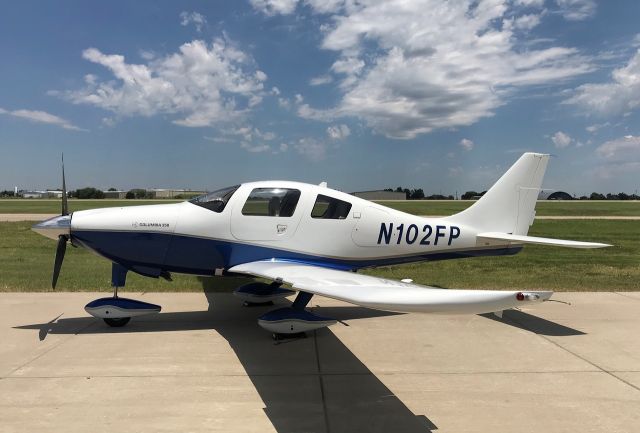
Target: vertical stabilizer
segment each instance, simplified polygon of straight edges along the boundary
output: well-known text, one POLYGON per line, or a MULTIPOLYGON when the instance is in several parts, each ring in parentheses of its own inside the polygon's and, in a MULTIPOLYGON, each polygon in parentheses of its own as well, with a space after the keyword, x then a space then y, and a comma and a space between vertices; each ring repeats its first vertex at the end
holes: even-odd
POLYGON ((448 218, 450 221, 470 226, 482 231, 507 233, 517 235, 526 235, 530 226, 533 222, 535 214, 534 208, 539 193, 549 157, 549 154, 525 153, 512 166, 477 202, 467 209, 448 218))

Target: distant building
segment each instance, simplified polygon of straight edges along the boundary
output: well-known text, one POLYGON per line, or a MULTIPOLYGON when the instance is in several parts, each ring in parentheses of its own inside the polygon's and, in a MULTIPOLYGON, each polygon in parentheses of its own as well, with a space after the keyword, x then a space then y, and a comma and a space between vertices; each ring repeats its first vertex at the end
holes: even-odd
POLYGON ((119 190, 115 191, 103 191, 105 199, 125 199, 126 197, 126 191, 122 191, 119 190))
POLYGON ((569 194, 565 192, 561 191, 552 191, 546 190, 540 192, 538 198, 538 200, 573 200, 574 198, 569 194))
POLYGON ((35 198, 39 199, 48 198, 62 198, 62 191, 58 190, 46 190, 44 191, 40 190, 38 191, 20 191, 19 194, 24 198, 35 198))
POLYGON ((40 191, 21 191, 21 194, 23 198, 33 199, 34 198, 40 199, 41 198, 45 198, 45 196, 46 192, 40 191))
POLYGON ((354 192, 350 194, 367 200, 406 200, 407 196, 405 192, 388 191, 380 190, 374 190, 372 191, 368 191, 354 192))
POLYGON ((200 195, 205 193, 202 191, 196 191, 181 189, 152 189, 147 191, 152 194, 152 198, 159 199, 172 199, 178 196, 185 197, 190 197, 200 195))

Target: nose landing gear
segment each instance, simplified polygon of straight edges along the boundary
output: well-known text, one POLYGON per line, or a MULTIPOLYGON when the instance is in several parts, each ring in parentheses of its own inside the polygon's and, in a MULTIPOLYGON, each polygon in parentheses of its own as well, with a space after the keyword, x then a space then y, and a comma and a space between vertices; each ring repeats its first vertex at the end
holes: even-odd
POLYGON ((161 312, 161 306, 141 301, 125 298, 118 297, 118 287, 123 287, 126 281, 126 277, 127 269, 113 262, 112 269, 112 284, 114 288, 114 292, 112 297, 100 298, 90 302, 85 307, 85 311, 94 317, 103 319, 106 324, 112 327, 120 327, 124 326, 134 317, 161 312))

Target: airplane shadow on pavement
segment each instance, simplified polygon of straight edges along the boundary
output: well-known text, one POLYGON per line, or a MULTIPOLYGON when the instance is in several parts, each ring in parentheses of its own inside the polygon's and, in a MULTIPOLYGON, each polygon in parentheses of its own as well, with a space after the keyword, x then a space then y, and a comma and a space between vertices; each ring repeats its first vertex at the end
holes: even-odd
POLYGON ((535 333, 540 335, 551 336, 568 336, 587 335, 579 330, 572 328, 517 310, 505 310, 501 319, 492 313, 482 314, 480 316, 502 323, 535 333))
MULTIPOLYGON (((40 340, 44 340, 48 334, 77 334, 151 332, 212 329, 226 339, 235 353, 265 405, 264 411, 278 433, 309 432, 391 432, 428 433, 438 428, 424 415, 416 415, 327 328, 308 333, 308 338, 275 342, 256 322, 257 317, 278 306, 245 308, 237 298, 213 292, 205 291, 209 306, 207 311, 176 312, 162 313, 131 321, 125 328, 110 328, 100 321, 90 317, 76 318, 57 318, 47 323, 22 326, 17 328, 38 330, 40 340)), ((322 314, 344 321, 397 314, 376 311, 358 307, 322 307, 322 314)), ((339 323, 333 326, 344 326, 339 323)))

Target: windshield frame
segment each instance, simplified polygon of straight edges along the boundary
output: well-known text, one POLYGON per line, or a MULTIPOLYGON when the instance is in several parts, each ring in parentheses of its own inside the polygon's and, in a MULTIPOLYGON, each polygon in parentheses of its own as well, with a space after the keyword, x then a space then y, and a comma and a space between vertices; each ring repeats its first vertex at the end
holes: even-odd
POLYGON ((227 204, 231 198, 240 187, 242 185, 235 185, 228 187, 222 188, 193 198, 188 202, 220 214, 225 209, 227 204))

